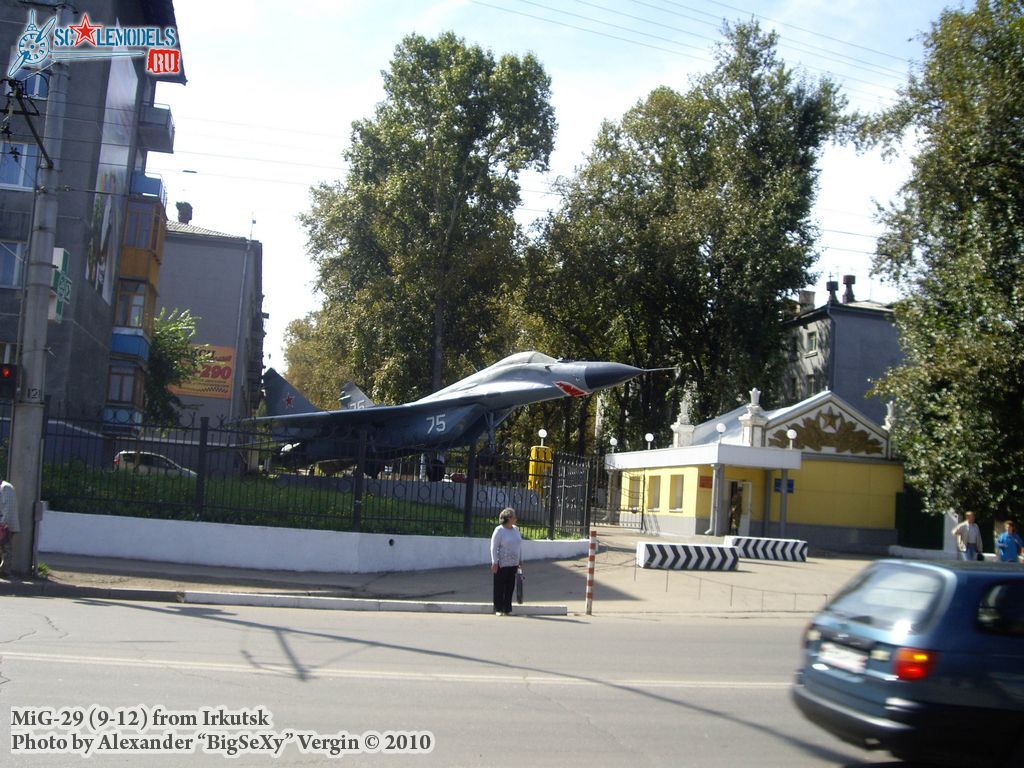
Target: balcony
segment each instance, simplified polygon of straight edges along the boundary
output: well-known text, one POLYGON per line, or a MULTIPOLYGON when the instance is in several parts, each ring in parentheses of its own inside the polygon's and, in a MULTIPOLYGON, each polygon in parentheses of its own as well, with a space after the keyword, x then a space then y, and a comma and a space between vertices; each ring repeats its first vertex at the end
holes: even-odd
POLYGON ((166 208, 166 191, 162 184, 162 180, 160 177, 148 176, 139 171, 133 171, 131 177, 131 182, 130 191, 132 195, 141 196, 157 200, 166 208))
POLYGON ((143 105, 139 119, 139 131, 140 149, 152 152, 173 153, 175 129, 173 118, 170 108, 164 105, 143 105))

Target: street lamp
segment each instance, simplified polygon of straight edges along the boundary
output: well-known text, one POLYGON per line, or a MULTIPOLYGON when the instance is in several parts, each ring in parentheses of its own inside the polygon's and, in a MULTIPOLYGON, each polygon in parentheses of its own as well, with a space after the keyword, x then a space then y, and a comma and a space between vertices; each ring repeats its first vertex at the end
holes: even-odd
POLYGON ((609 443, 611 448, 611 452, 614 453, 616 448, 618 444, 618 441, 616 437, 612 436, 609 440, 609 443))
POLYGON ((791 428, 787 430, 786 435, 789 441, 789 447, 791 450, 794 446, 794 441, 797 436, 797 432, 791 428))
POLYGON ((647 445, 648 450, 650 450, 654 439, 654 435, 649 432, 645 434, 645 438, 647 445))
POLYGON ((722 422, 717 423, 715 428, 718 434, 718 442, 720 443, 724 434, 726 430, 726 425, 722 422))
POLYGON ((540 443, 543 448, 544 445, 544 441, 548 434, 546 429, 542 428, 537 432, 541 442, 540 443))

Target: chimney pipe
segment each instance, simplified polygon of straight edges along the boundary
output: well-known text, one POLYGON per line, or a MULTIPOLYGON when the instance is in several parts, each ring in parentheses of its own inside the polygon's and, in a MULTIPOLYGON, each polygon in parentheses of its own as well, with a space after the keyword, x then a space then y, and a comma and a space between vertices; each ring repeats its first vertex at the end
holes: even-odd
POLYGON ((184 224, 189 224, 192 218, 193 212, 191 204, 184 202, 177 202, 176 204, 178 215, 178 222, 184 224))
POLYGON ((843 280, 844 285, 846 286, 843 297, 843 303, 846 304, 853 303, 855 300, 853 289, 856 279, 854 275, 844 275, 843 280))
POLYGON ((839 285, 837 281, 829 280, 826 284, 826 288, 829 294, 828 303, 833 304, 839 302, 836 294, 839 285))

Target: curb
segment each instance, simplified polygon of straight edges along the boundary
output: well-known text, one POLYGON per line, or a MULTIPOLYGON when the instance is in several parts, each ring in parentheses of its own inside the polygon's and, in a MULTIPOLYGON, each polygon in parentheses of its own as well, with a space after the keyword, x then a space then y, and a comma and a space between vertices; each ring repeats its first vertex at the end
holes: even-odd
MULTIPOLYGON (((179 594, 180 602, 202 604, 259 606, 329 610, 479 614, 493 614, 493 606, 486 603, 448 602, 383 599, 326 597, 268 594, 187 591, 179 594)), ((567 605, 534 605, 514 606, 514 615, 568 615, 567 605)))
POLYGON ((81 586, 42 581, 10 581, 5 584, 0 584, 0 595, 31 597, 112 599, 163 602, 181 602, 181 592, 173 590, 164 590, 81 586))
MULTIPOLYGON (((186 591, 76 586, 45 581, 33 582, 12 581, 0 585, 0 595, 65 598, 146 601, 154 602, 292 608, 324 610, 474 614, 493 614, 493 606, 487 603, 447 602, 386 599, 323 597, 259 593, 186 591)), ((514 615, 537 616, 568 616, 567 605, 533 605, 514 606, 514 615)))

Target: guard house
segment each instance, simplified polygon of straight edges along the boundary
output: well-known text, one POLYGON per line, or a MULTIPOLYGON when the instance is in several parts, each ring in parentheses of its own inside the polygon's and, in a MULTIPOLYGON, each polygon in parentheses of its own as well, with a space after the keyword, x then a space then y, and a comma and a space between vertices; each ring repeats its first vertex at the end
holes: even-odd
POLYGON ((669 448, 607 454, 606 467, 610 474, 610 498, 618 497, 620 510, 643 511, 647 529, 682 535, 745 535, 802 539, 822 548, 876 550, 896 543, 895 514, 897 494, 903 491, 903 465, 890 457, 891 414, 882 428, 827 389, 804 400, 769 412, 759 406, 760 391, 753 389, 749 403, 719 417, 697 425, 691 424, 685 400, 673 428, 674 446, 669 448))

